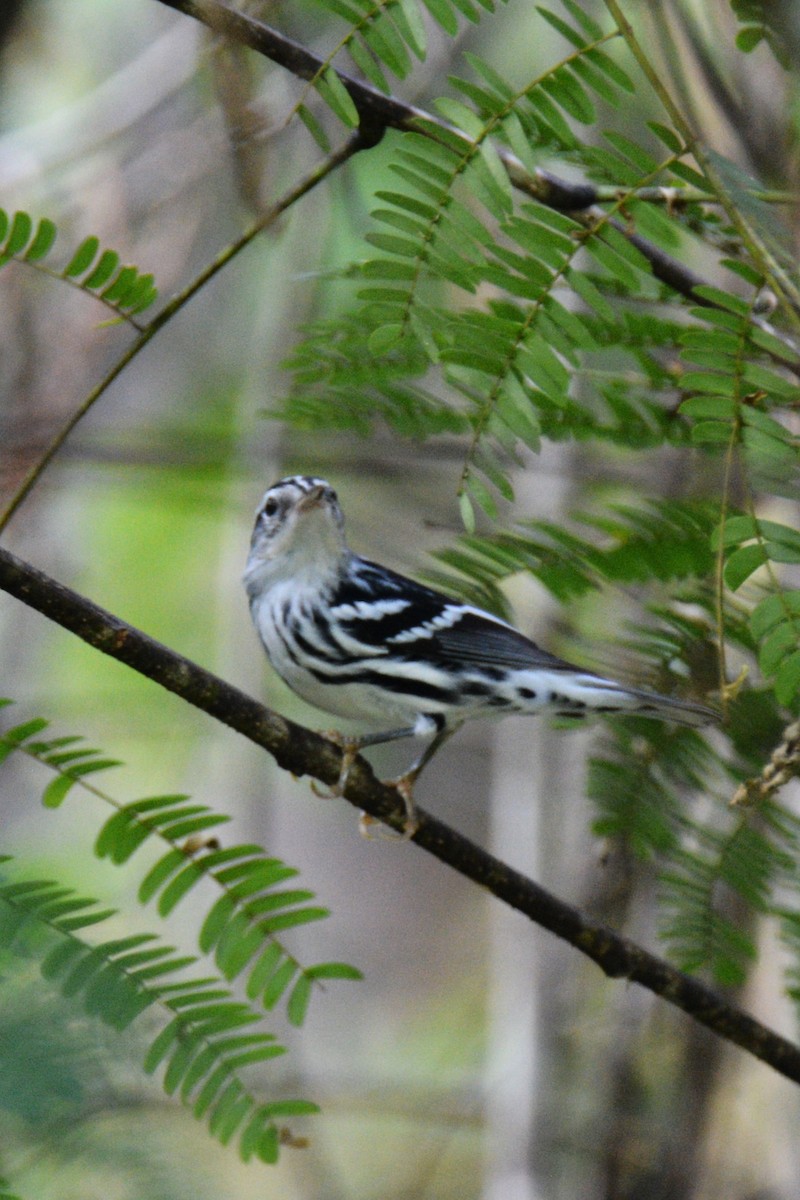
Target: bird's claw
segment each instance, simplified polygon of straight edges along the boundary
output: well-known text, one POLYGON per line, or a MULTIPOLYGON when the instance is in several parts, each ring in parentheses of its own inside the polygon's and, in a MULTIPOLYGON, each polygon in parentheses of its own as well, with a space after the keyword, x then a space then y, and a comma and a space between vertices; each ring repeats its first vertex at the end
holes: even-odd
POLYGON ((401 796, 405 809, 405 817, 402 834, 405 841, 412 838, 419 828, 419 819, 413 799, 413 789, 416 779, 416 772, 410 772, 393 780, 393 785, 401 796))
POLYGON ((378 835, 389 840, 411 840, 419 827, 419 818, 413 800, 413 788, 417 773, 410 772, 397 778, 383 781, 387 786, 393 786, 401 797, 405 808, 405 818, 402 830, 396 830, 385 825, 376 818, 365 812, 361 813, 359 819, 359 831, 362 837, 371 839, 373 835, 371 831, 374 825, 379 825, 378 835))
MULTIPOLYGON (((405 810, 405 818, 402 830, 398 831, 384 825, 366 812, 362 812, 359 819, 359 831, 363 837, 369 839, 373 836, 371 829, 373 825, 380 825, 379 836, 394 840, 410 840, 418 830, 419 820, 413 800, 413 789, 419 769, 412 769, 398 778, 383 781, 388 786, 394 787, 402 799, 405 810)), ((310 784, 312 792, 317 796, 324 799, 340 798, 344 793, 350 770, 363 744, 362 739, 350 738, 335 730, 330 730, 323 733, 326 738, 341 748, 342 754, 339 777, 336 783, 330 789, 322 789, 314 779, 310 784)))
POLYGON ((329 789, 323 789, 312 779, 310 786, 313 793, 319 798, 328 799, 339 798, 343 796, 350 770, 361 748, 361 743, 359 739, 349 738, 334 730, 324 732, 323 736, 341 748, 342 756, 338 781, 329 789))

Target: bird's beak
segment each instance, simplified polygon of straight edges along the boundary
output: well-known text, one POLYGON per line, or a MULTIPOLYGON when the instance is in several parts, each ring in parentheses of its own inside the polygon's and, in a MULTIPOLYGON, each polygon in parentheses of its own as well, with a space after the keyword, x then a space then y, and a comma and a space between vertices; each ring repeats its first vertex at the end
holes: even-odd
POLYGON ((300 500, 297 505, 297 511, 303 513, 311 511, 315 508, 320 507, 326 490, 323 486, 317 485, 300 500))

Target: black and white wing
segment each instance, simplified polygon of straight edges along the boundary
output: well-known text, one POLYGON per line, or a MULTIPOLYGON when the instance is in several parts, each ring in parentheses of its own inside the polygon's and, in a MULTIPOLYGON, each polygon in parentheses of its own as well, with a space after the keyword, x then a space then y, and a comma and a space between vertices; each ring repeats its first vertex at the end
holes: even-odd
POLYGON ((366 657, 382 650, 394 661, 405 664, 403 689, 412 692, 413 664, 418 664, 420 681, 435 672, 449 687, 451 704, 456 707, 489 706, 532 712, 545 708, 567 715, 579 715, 587 711, 636 713, 698 727, 718 719, 716 713, 704 706, 633 688, 602 677, 546 652, 509 624, 473 606, 462 603, 367 560, 356 559, 334 602, 338 626, 352 645, 362 645, 366 657))
POLYGON ((334 599, 337 620, 348 636, 370 648, 385 646, 392 654, 410 660, 428 661, 452 670, 493 667, 515 670, 525 668, 573 671, 580 669, 545 651, 507 623, 473 606, 461 603, 435 590, 369 561, 358 559, 354 572, 341 587, 334 599))

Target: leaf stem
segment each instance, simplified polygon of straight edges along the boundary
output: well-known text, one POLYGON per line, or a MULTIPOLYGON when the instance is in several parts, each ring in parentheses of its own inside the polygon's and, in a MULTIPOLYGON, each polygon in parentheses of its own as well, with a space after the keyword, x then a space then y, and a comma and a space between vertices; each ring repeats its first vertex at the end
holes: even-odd
POLYGON ((183 289, 175 295, 143 329, 102 380, 93 388, 60 429, 27 473, 6 507, 0 514, 0 535, 35 486, 48 466, 75 428, 133 359, 139 354, 172 317, 190 301, 197 292, 264 230, 272 225, 281 215, 364 146, 361 135, 357 132, 318 164, 314 169, 301 179, 259 217, 235 240, 217 254, 205 268, 183 289))
POLYGON ((787 319, 791 321, 796 332, 800 332, 800 291, 777 262, 760 237, 753 231, 738 206, 729 195, 723 179, 715 166, 711 156, 670 94, 635 34, 632 26, 625 16, 618 0, 603 0, 616 23, 620 33, 660 102, 687 145, 729 220, 781 303, 787 319))

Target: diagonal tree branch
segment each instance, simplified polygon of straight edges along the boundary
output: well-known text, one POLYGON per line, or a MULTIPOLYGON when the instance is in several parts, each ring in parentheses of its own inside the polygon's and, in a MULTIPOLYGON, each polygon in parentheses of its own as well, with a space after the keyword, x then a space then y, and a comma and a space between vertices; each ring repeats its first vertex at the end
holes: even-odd
MULTIPOLYGON (((249 47, 302 79, 310 80, 320 75, 326 64, 323 60, 303 46, 262 22, 217 0, 158 0, 163 4, 201 22, 214 31, 249 47)), ((394 128, 403 131, 415 130, 434 138, 436 129, 468 139, 463 132, 429 112, 388 95, 340 70, 335 71, 353 101, 363 124, 372 131, 394 128)), ((541 170, 531 173, 513 153, 499 145, 497 152, 507 170, 512 184, 549 207, 576 214, 584 209, 588 212, 600 199, 597 190, 591 184, 571 182, 541 170)), ((673 288, 677 279, 682 285, 679 289, 696 303, 708 303, 693 295, 693 289, 704 281, 675 260, 671 260, 671 278, 666 280, 673 288)), ((665 255, 659 250, 652 265, 657 278, 665 255)), ((651 245, 639 238, 638 248, 651 245)))
MULTIPOLYGON (((800 1084, 800 1048, 726 1001, 700 981, 681 972, 637 944, 596 923, 424 811, 419 809, 420 825, 413 839, 420 847, 585 954, 610 978, 625 978, 644 987, 795 1082, 800 1084)), ((341 750, 329 740, 278 715, 229 684, 124 622, 0 547, 0 588, 108 655, 124 663, 266 749, 284 769, 334 785, 340 776, 341 750)), ((344 798, 371 815, 400 829, 406 812, 395 790, 377 780, 365 760, 358 758, 349 774, 344 798)))
MULTIPOLYGON (((215 0, 158 0, 163 4, 196 19, 214 31, 254 50, 300 78, 309 81, 318 77, 326 67, 325 61, 294 40, 247 14, 215 0)), ((374 131, 387 129, 414 130, 433 137, 437 128, 470 141, 460 130, 430 113, 390 95, 337 69, 336 73, 352 99, 363 124, 374 131)), ((567 212, 590 209, 600 199, 598 190, 591 184, 567 181, 542 170, 531 173, 514 153, 501 146, 496 148, 513 184, 547 206, 567 212)), ((703 282, 687 271, 685 281, 694 280, 692 287, 703 282)))
MULTIPOLYGON (((199 21, 214 31, 254 50, 302 79, 313 80, 325 69, 325 61, 303 46, 264 23, 217 0, 157 0, 163 4, 199 21)), ((361 132, 365 142, 378 141, 386 129, 414 130, 434 138, 436 129, 470 140, 462 131, 430 113, 384 93, 340 70, 335 72, 351 97, 361 119, 361 132)), ((570 182, 540 169, 532 174, 514 154, 501 145, 495 148, 507 172, 512 185, 548 207, 570 213, 573 218, 591 228, 599 221, 608 221, 607 214, 597 205, 608 198, 591 184, 570 182)), ((697 287, 708 287, 710 282, 629 227, 628 223, 611 218, 609 224, 630 241, 648 262, 654 277, 699 307, 719 308, 714 301, 696 291, 697 287)), ((781 361, 795 373, 800 373, 800 348, 791 337, 769 326, 770 332, 786 344, 799 361, 791 364, 781 361)))

